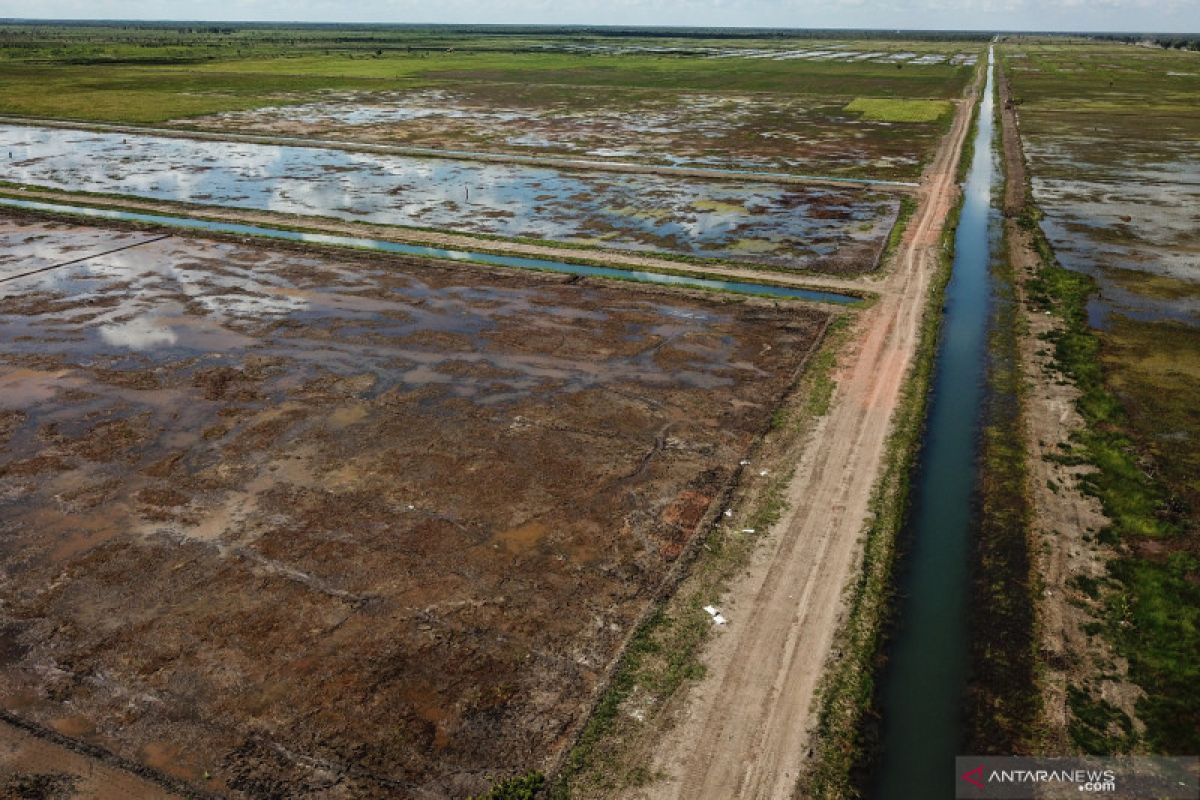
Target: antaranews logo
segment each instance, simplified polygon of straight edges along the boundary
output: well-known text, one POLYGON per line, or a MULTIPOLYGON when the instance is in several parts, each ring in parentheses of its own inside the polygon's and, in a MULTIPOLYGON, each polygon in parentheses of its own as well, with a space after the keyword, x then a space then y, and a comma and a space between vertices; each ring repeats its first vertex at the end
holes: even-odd
POLYGON ((1046 758, 979 756, 966 756, 956 759, 956 798, 1009 798, 1013 800, 1091 796, 1137 800, 1200 800, 1200 757, 1104 757, 1046 758))
POLYGON ((980 765, 961 774, 960 778, 968 782, 974 786, 980 789, 986 788, 983 782, 984 776, 984 767, 980 765))

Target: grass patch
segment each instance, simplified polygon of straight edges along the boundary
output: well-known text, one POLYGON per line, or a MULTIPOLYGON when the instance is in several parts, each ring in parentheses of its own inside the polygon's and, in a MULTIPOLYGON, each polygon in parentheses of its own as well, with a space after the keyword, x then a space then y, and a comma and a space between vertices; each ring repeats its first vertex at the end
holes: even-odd
POLYGON ((952 112, 952 104, 944 100, 897 99, 859 97, 845 106, 844 110, 860 114, 864 118, 872 121, 925 123, 936 122, 952 112))
POLYGON ((915 198, 906 195, 901 197, 900 205, 895 222, 890 232, 879 262, 881 264, 891 263, 902 241, 908 225, 917 207, 917 202, 915 198))
POLYGON ((471 800, 534 800, 545 786, 545 777, 541 772, 531 771, 524 774, 504 780, 492 786, 487 793, 471 798, 471 800))
POLYGON ((1132 721, 1127 714, 1107 701, 1080 687, 1070 686, 1068 690, 1067 702, 1072 714, 1068 729, 1070 737, 1081 752, 1091 754, 1128 752, 1136 740, 1132 721))

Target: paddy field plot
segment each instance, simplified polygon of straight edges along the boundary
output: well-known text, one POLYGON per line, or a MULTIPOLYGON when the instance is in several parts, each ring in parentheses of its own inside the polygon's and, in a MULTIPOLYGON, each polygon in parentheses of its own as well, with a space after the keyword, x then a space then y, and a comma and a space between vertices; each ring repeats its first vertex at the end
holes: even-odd
POLYGON ((156 49, 152 33, 99 28, 89 35, 9 26, 0 29, 0 113, 240 131, 276 132, 451 149, 611 158, 655 164, 680 164, 903 180, 917 179, 949 122, 949 109, 928 118, 875 119, 846 108, 857 99, 943 101, 959 98, 974 70, 982 43, 788 40, 748 40, 731 48, 728 41, 645 42, 631 49, 609 40, 616 50, 588 49, 566 36, 441 36, 431 40, 421 32, 364 33, 362 37, 320 38, 316 33, 285 38, 272 31, 242 31, 225 36, 160 34, 167 41, 156 49), (156 63, 138 63, 154 54, 156 63))
POLYGON ((561 169, 460 160, 379 155, 321 148, 210 141, 53 128, 0 125, 0 150, 12 154, 5 177, 14 184, 405 226, 590 245, 613 249, 752 262, 778 269, 799 269, 852 274, 874 270, 899 209, 899 199, 852 188, 841 189, 742 181, 715 181, 653 174, 566 171, 561 169))
MULTIPOLYGON (((1035 301, 1060 310, 1065 330, 1047 336, 1048 351, 1082 394, 1074 404, 1084 423, 1062 446, 1061 463, 1088 465, 1080 490, 1099 499, 1105 521, 1084 531, 1066 531, 1086 545, 1069 547, 1069 557, 1100 547, 1099 562, 1070 575, 1058 602, 1085 616, 1086 647, 1064 626, 1068 656, 1048 662, 1059 674, 1060 700, 1050 714, 1065 721, 1071 745, 1087 752, 1119 752, 1142 748, 1159 753, 1194 753, 1200 745, 1200 708, 1195 693, 1200 601, 1197 550, 1200 508, 1200 423, 1195 397, 1200 396, 1200 177, 1200 57, 1195 53, 1117 44, 1017 41, 1003 49, 1041 227, 1061 268, 1043 266, 1032 285, 1035 301), (1108 646, 1123 660, 1119 670, 1103 654, 1108 646)), ((1044 540, 1060 559, 1068 558, 1068 541, 1051 529, 1044 540)))
POLYGON ((1043 227, 1062 265, 1095 278, 1100 291, 1089 300, 1089 324, 1101 330, 1107 345, 1102 355, 1135 420, 1144 426, 1146 446, 1171 457, 1163 459, 1190 505, 1200 508, 1200 460, 1192 457, 1200 448, 1179 446, 1182 442, 1200 442, 1200 422, 1189 408, 1200 385, 1200 244, 1200 105, 1200 58, 1195 53, 1113 45, 1031 45, 1014 48, 1007 56, 1035 198, 1044 215, 1043 227))
POLYGON ((619 647, 720 502, 822 329, 827 315, 810 307, 699 297, 510 271, 488 272, 355 254, 340 256, 8 217, 0 221, 0 513, 3 619, 0 698, 22 717, 205 790, 235 796, 383 797, 480 793, 495 778, 546 765, 565 748, 619 647), (78 263, 23 277, 18 274, 70 261, 78 263))

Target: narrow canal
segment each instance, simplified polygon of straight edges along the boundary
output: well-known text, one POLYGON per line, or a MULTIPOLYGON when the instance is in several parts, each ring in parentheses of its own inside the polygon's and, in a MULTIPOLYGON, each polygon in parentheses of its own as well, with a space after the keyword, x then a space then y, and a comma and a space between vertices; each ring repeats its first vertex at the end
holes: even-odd
POLYGON ((970 536, 987 353, 986 342, 992 286, 989 269, 994 171, 993 134, 993 55, 989 49, 986 86, 980 105, 972 159, 964 187, 964 201, 956 234, 952 273, 946 291, 944 314, 927 414, 925 438, 913 484, 912 508, 904 537, 907 547, 898 572, 899 607, 880 688, 882 720, 881 753, 870 795, 878 800, 942 799, 954 797, 954 758, 961 746, 961 711, 968 670, 969 636, 968 624, 970 536))

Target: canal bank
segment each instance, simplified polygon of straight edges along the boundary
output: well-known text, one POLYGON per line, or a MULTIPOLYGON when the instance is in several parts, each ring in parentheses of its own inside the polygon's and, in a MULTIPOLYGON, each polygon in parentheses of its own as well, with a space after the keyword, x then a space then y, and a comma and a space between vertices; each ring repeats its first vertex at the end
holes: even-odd
POLYGON ((905 800, 919 790, 924 798, 954 797, 954 759, 962 744, 962 710, 968 675, 971 542, 987 352, 987 338, 992 290, 990 271, 992 237, 997 219, 991 198, 996 174, 993 149, 993 56, 990 50, 987 77, 979 107, 970 166, 963 188, 964 198, 954 241, 954 261, 948 283, 921 447, 911 485, 910 512, 901 540, 904 551, 895 571, 896 605, 877 695, 881 721, 877 766, 868 785, 871 798, 905 800))

